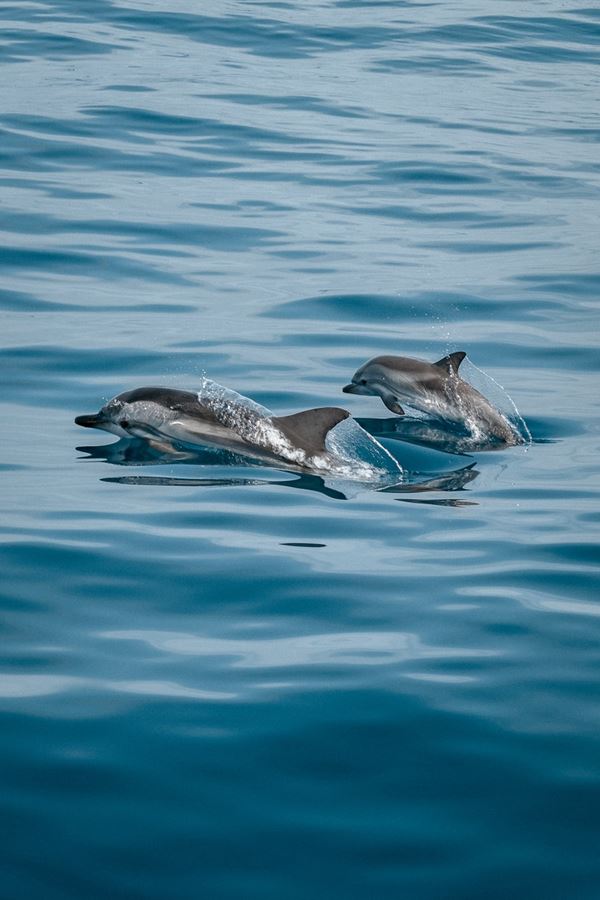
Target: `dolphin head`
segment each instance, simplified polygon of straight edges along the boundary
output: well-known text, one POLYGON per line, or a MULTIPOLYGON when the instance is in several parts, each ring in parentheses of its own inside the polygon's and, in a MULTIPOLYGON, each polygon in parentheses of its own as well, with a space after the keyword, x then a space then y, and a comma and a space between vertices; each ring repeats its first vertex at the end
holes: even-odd
POLYGON ((77 424, 83 427, 101 429, 122 437, 130 436, 129 428, 130 426, 130 420, 127 410, 128 404, 123 398, 124 394, 113 398, 109 401, 95 414, 77 416, 74 421, 77 424))
POLYGON ((76 416, 75 423, 84 427, 103 429, 120 437, 145 436, 160 429, 165 423, 192 405, 198 406, 195 395, 166 388, 147 387, 125 392, 109 400, 96 414, 76 416))
POLYGON ((448 385, 459 379, 458 368, 465 356, 465 352, 459 351, 447 356, 433 364, 417 358, 389 356, 378 356, 363 364, 354 375, 351 383, 343 388, 343 392, 380 396, 387 408, 394 413, 400 415, 404 414, 401 402, 430 414, 439 414, 448 408, 448 385))
POLYGON ((403 415, 404 411, 400 405, 398 393, 398 385, 391 382, 389 368, 385 364, 385 357, 377 357, 368 361, 356 371, 352 378, 351 383, 343 387, 343 393, 374 396, 380 396, 387 408, 396 414, 403 415))

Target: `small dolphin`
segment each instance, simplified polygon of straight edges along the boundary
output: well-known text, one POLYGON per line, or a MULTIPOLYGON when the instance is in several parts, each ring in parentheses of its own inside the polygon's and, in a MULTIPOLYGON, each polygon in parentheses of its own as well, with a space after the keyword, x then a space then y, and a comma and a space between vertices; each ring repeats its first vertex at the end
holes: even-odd
POLYGON ((405 415, 401 402, 435 418, 462 425, 475 435, 485 437, 504 445, 514 445, 522 442, 522 438, 504 415, 499 411, 479 392, 459 376, 458 369, 467 353, 458 350, 432 364, 423 360, 405 357, 381 356, 371 359, 358 369, 351 382, 342 389, 344 393, 380 396, 387 408, 397 415, 405 415))
POLYGON ((270 416, 268 412, 232 392, 226 400, 163 387, 143 387, 120 394, 109 401, 97 414, 76 416, 75 423, 84 427, 103 429, 121 437, 139 437, 147 439, 158 449, 168 450, 170 441, 187 444, 213 445, 260 459, 273 460, 303 469, 328 468, 334 461, 325 444, 328 433, 339 423, 349 417, 347 410, 332 407, 311 409, 283 417, 270 416))

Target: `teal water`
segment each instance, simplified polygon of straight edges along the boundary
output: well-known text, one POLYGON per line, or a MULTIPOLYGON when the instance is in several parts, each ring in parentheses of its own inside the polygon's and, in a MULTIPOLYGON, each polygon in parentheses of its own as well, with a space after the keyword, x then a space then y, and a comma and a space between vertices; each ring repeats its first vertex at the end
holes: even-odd
POLYGON ((0 661, 1 897, 58 900, 86 898, 417 898, 597 898, 600 892, 599 561, 598 249, 600 185, 598 103, 600 15, 595 7, 566 2, 421 3, 348 0, 195 3, 190 0, 16 0, 1 7, 0 194, 2 657, 0 661), (180 461, 72 424, 116 393, 149 383, 194 390, 206 375, 282 414, 317 405, 342 405, 385 440, 407 471, 406 491, 336 484, 207 452, 180 461), (531 446, 460 455, 396 422, 376 398, 342 395, 341 388, 365 359, 381 352, 435 359, 458 349, 508 390, 533 434, 531 446))

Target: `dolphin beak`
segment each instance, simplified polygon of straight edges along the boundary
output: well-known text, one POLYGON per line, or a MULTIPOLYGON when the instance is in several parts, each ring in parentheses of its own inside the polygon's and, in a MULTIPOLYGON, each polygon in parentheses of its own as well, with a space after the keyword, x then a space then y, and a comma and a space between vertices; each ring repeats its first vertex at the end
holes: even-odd
POLYGON ((371 396, 375 393, 367 384, 357 383, 353 382, 343 387, 343 392, 346 393, 358 395, 366 395, 371 396))
POLYGON ((93 414, 91 415, 83 415, 75 417, 75 424, 85 427, 91 428, 102 427, 102 417, 98 414, 93 414))

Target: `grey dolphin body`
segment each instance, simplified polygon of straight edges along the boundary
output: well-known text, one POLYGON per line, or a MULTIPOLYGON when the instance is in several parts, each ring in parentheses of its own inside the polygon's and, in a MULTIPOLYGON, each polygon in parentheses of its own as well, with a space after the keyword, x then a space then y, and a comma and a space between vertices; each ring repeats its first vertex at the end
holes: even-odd
POLYGON ((522 444, 522 439, 506 417, 499 411, 478 391, 459 376, 458 369, 466 354, 459 350, 433 363, 407 357, 381 356, 373 358, 360 367, 354 375, 351 383, 342 389, 346 393, 380 396, 387 408, 397 415, 404 415, 403 403, 435 418, 463 425, 472 433, 484 434, 494 442, 506 445, 522 444))
POLYGON ((80 426, 102 429, 122 437, 141 437, 157 442, 158 446, 165 440, 188 444, 206 444, 233 450, 259 459, 274 460, 305 470, 328 460, 328 455, 325 440, 330 430, 350 414, 345 410, 333 407, 313 409, 282 417, 270 416, 243 402, 204 401, 195 393, 161 387, 143 387, 114 396, 97 414, 77 416, 74 422, 80 426))

